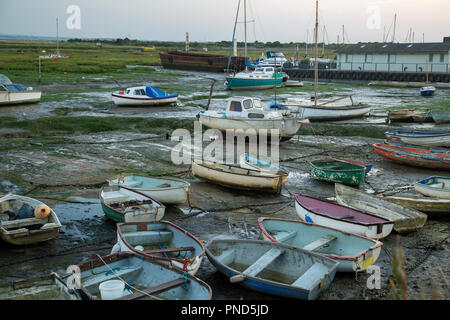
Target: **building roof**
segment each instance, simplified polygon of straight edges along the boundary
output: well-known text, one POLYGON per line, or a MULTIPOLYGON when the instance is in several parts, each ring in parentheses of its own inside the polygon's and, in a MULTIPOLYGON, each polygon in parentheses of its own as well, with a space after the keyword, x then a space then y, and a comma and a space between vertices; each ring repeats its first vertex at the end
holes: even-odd
POLYGON ((337 50, 337 53, 366 54, 364 53, 380 53, 378 54, 389 53, 439 53, 443 52, 448 53, 450 50, 450 42, 438 42, 436 43, 363 43, 347 45, 337 50))

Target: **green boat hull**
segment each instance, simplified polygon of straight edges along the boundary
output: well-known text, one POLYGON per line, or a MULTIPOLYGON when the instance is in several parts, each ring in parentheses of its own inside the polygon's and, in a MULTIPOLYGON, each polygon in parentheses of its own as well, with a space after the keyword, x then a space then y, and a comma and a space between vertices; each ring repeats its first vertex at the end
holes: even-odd
POLYGON ((103 211, 107 217, 111 219, 116 222, 125 222, 124 216, 121 214, 119 214, 109 208, 102 203, 102 207, 103 211))
MULTIPOLYGON (((364 182, 365 174, 365 168, 349 164, 347 165, 339 163, 340 168, 334 169, 331 165, 323 166, 323 163, 319 165, 310 162, 311 170, 312 174, 317 178, 321 180, 355 186, 360 184, 364 182)), ((332 164, 331 163, 326 164, 332 164)))

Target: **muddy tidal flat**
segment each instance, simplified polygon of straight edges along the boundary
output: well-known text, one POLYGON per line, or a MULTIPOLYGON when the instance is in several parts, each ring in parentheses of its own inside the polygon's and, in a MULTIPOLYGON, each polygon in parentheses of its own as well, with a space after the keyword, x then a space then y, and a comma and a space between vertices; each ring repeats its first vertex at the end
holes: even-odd
MULTIPOLYGON (((198 179, 191 175, 189 165, 174 165, 170 154, 177 143, 169 138, 177 127, 192 130, 195 116, 207 103, 212 77, 216 81, 210 109, 224 109, 227 98, 234 95, 260 96, 264 103, 273 99, 273 91, 247 92, 232 92, 224 90, 224 75, 193 72, 169 71, 154 66, 148 76, 142 70, 137 77, 131 67, 129 78, 124 77, 117 81, 111 76, 86 78, 79 82, 36 84, 44 92, 40 104, 0 107, 0 194, 11 192, 39 199, 52 207, 64 225, 56 239, 36 245, 19 247, 0 242, 0 281, 15 280, 55 272, 64 275, 68 266, 87 260, 94 254, 108 254, 116 241, 116 226, 103 214, 98 195, 107 178, 126 172, 142 175, 175 176, 191 182, 190 205, 167 208, 164 220, 172 221, 205 242, 218 237, 257 239, 261 237, 256 218, 263 216, 295 219, 294 193, 298 193, 333 200, 335 185, 314 179, 310 174, 308 161, 326 157, 342 157, 371 163, 373 168, 360 188, 369 193, 392 192, 413 192, 412 185, 415 181, 434 175, 448 176, 448 172, 403 166, 384 159, 372 151, 372 143, 383 142, 383 132, 389 129, 410 128, 450 131, 450 126, 429 124, 398 124, 391 126, 385 123, 386 110, 413 105, 428 109, 431 101, 420 97, 417 89, 379 88, 342 83, 321 83, 319 87, 322 99, 331 99, 356 92, 357 101, 374 106, 371 115, 365 119, 304 125, 293 139, 280 144, 280 165, 290 171, 286 186, 279 195, 272 195, 228 189, 198 179), (176 105, 162 107, 130 108, 117 107, 111 102, 110 91, 149 83, 170 93, 180 93, 179 100, 176 105)), ((429 215, 425 226, 415 232, 400 235, 400 242, 405 254, 408 299, 429 299, 437 293, 440 299, 449 299, 450 254, 448 249, 450 232, 450 215, 429 215)), ((382 252, 376 263, 381 269, 381 289, 367 289, 367 273, 338 273, 331 286, 319 299, 329 300, 356 299, 394 299, 388 279, 392 274, 391 251, 395 248, 398 234, 394 232, 383 240, 382 252)), ((280 299, 274 296, 260 294, 229 283, 228 279, 216 270, 205 257, 197 276, 211 286, 214 299, 280 299)), ((277 88, 277 98, 309 98, 313 87, 305 81, 305 88, 277 88)), ((438 90, 433 105, 450 100, 450 90, 438 90)))

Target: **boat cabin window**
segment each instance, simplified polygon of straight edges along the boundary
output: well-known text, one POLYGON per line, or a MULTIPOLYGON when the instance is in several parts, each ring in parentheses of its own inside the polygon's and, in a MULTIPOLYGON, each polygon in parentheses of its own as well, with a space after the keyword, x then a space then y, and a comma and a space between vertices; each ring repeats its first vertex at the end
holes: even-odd
POLYGON ((135 95, 146 95, 145 90, 141 89, 137 89, 136 91, 135 89, 135 95))
POLYGON ((129 94, 130 92, 130 90, 128 88, 126 91, 126 94, 129 94))
POLYGON ((254 99, 253 102, 253 107, 256 108, 262 108, 261 101, 258 99, 254 99))
POLYGON ((231 101, 230 106, 230 111, 242 112, 242 109, 241 102, 237 101, 231 101))
POLYGON ((265 68, 265 72, 273 72, 274 71, 273 68, 265 68))
POLYGON ((253 107, 253 104, 251 99, 247 99, 243 101, 244 109, 249 109, 253 107))

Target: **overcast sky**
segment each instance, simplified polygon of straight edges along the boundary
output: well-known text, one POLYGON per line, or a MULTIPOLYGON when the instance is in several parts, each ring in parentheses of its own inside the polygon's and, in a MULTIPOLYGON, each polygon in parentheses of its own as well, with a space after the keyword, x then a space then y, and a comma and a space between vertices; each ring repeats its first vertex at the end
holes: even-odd
MULTIPOLYGON (((40 36, 56 36, 55 18, 59 18, 59 37, 108 38, 128 37, 133 39, 150 40, 184 41, 186 32, 189 32, 191 41, 210 41, 231 40, 238 0, 50 0, 0 0, 0 34, 14 34, 40 36), (66 24, 71 15, 65 12, 70 5, 77 5, 80 9, 80 29, 69 29, 66 24)), ((397 13, 396 41, 404 42, 411 27, 415 35, 415 41, 421 41, 424 32, 426 42, 441 42, 444 36, 450 36, 450 0, 320 0, 319 5, 319 42, 325 37, 326 42, 336 42, 338 34, 342 42, 342 25, 345 25, 346 42, 373 41, 382 41, 385 28, 390 31, 389 41, 392 37, 394 14, 397 13)), ((301 42, 312 39, 315 11, 315 0, 247 0, 248 40, 289 42, 301 42)), ((244 39, 243 23, 238 24, 236 36, 239 42, 244 39)), ((243 0, 241 0, 241 8, 239 21, 243 21, 243 0)))

